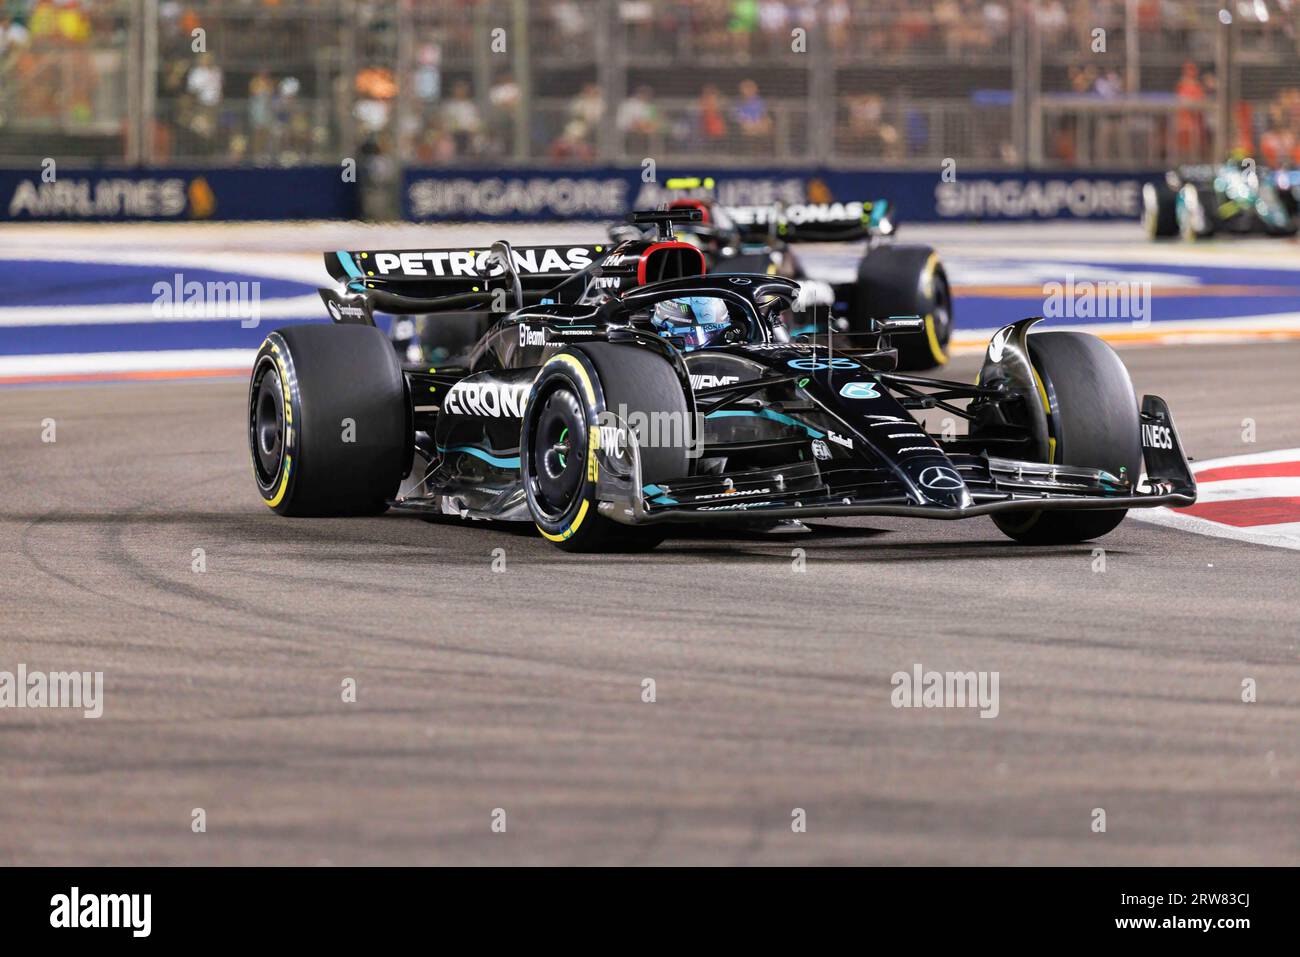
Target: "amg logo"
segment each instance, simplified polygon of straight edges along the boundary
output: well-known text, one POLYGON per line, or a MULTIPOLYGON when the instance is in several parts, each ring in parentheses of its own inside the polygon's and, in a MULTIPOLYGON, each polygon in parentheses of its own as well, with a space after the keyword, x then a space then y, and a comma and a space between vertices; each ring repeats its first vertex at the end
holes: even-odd
MULTIPOLYGON (((473 278, 484 275, 501 275, 505 268, 494 260, 489 267, 490 250, 415 250, 372 253, 375 267, 380 275, 388 275, 396 271, 408 276, 457 277, 473 278)), ((536 247, 512 249, 515 269, 522 274, 545 274, 577 271, 591 264, 591 250, 585 247, 536 247)))
POLYGON ((692 389, 696 391, 734 384, 740 380, 737 376, 719 376, 711 374, 690 374, 692 389))
POLYGON ((1169 427, 1156 425, 1144 424, 1142 428, 1142 435, 1143 445, 1150 448, 1169 450, 1173 448, 1172 434, 1169 427))
POLYGON ((592 287, 599 289, 619 289, 621 285, 621 277, 612 277, 602 276, 596 278, 592 287))
POLYGON ((496 382, 460 382, 455 385, 447 395, 444 405, 445 410, 453 414, 500 418, 521 418, 531 383, 508 384, 496 382))
POLYGON ((519 325, 519 343, 520 347, 534 346, 544 346, 546 343, 546 335, 545 330, 539 329, 535 330, 526 324, 519 325))

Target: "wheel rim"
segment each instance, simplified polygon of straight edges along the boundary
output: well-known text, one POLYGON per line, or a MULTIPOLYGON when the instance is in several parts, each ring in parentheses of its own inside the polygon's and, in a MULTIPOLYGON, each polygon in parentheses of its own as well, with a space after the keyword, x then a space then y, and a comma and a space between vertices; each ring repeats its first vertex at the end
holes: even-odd
POLYGON ((255 469, 259 483, 264 488, 270 488, 279 474, 283 460, 285 430, 282 383, 274 362, 264 359, 255 376, 250 409, 250 438, 255 469))
POLYGON ((952 329, 951 316, 951 298, 948 283, 944 275, 940 273, 935 276, 935 290, 933 310, 933 320, 936 339, 945 350, 950 339, 952 329))
POLYGON ((537 509, 549 519, 558 520, 566 514, 581 497, 587 455, 585 417, 582 404, 569 388, 560 387, 551 392, 544 401, 537 417, 531 442, 530 473, 528 477, 537 509))

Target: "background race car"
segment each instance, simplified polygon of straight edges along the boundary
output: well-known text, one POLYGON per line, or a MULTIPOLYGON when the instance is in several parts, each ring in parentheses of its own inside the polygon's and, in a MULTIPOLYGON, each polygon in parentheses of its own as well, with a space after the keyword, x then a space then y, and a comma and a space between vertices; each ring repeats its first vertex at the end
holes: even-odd
POLYGON ((1163 182, 1145 184, 1143 190, 1143 225, 1152 239, 1180 237, 1190 242, 1220 234, 1262 234, 1270 236, 1294 236, 1300 229, 1300 171, 1259 167, 1252 159, 1242 158, 1214 166, 1184 166, 1167 173, 1163 182))
MULTIPOLYGON (((669 178, 666 187, 686 193, 668 207, 700 210, 700 220, 683 224, 678 231, 682 239, 700 246, 711 272, 765 273, 799 280, 802 291, 788 319, 792 332, 867 332, 873 319, 895 316, 917 316, 924 321, 925 334, 899 343, 899 368, 922 371, 947 363, 954 323, 953 297, 947 273, 932 246, 896 244, 898 229, 895 206, 887 199, 818 203, 726 206, 713 199, 714 180, 703 177, 669 178), (797 251, 800 244, 851 244, 864 246, 852 277, 821 270, 797 251)), ((625 228, 618 228, 612 235, 627 235, 625 228)))

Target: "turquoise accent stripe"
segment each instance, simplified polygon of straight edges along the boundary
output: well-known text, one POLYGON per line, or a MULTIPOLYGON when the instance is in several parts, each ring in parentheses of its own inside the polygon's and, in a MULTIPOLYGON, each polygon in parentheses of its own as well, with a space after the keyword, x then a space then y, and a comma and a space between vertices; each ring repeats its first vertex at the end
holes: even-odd
POLYGON ((799 421, 781 413, 772 410, 764 409, 759 411, 731 410, 722 410, 709 413, 705 418, 740 417, 757 417, 764 418, 784 424, 804 429, 811 438, 818 439, 824 438, 825 434, 799 421))
POLYGON ((676 500, 663 493, 662 488, 654 484, 650 484, 643 487, 643 493, 647 495, 657 496, 649 500, 651 504, 674 505, 679 504, 676 500))
POLYGON ((871 226, 877 226, 885 214, 888 208, 888 201, 884 199, 880 199, 874 204, 871 212, 870 223, 871 226))
POLYGON ((511 458, 494 456, 486 451, 472 446, 459 446, 447 448, 439 446, 438 451, 443 454, 461 452, 474 456, 498 468, 517 469, 521 467, 521 458, 517 456, 511 458))
POLYGON ((336 257, 348 275, 354 278, 360 279, 364 278, 363 274, 356 265, 348 252, 343 250, 336 251, 336 257))

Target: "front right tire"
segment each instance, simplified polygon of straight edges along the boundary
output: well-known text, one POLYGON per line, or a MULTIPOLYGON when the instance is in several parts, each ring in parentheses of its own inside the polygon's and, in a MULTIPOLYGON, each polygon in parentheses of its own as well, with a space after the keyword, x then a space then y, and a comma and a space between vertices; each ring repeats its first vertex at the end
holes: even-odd
POLYGON ((634 526, 616 522, 598 513, 599 464, 593 443, 599 442, 600 427, 612 423, 635 433, 641 458, 643 486, 675 480, 688 475, 692 423, 683 385, 668 360, 651 349, 630 344, 588 343, 556 353, 542 365, 527 402, 521 438, 521 475, 531 515, 541 534, 562 550, 574 552, 615 552, 642 551, 657 546, 667 534, 663 525, 634 526))

